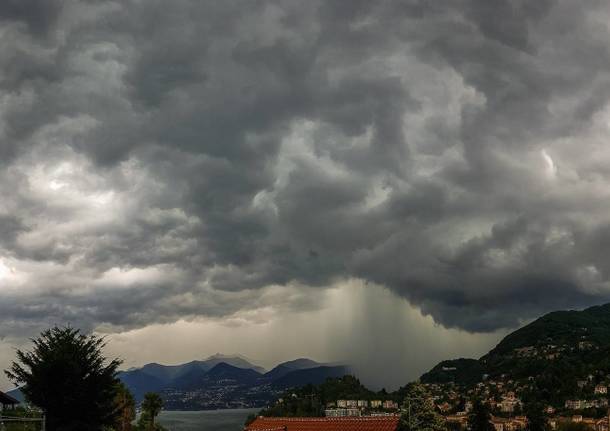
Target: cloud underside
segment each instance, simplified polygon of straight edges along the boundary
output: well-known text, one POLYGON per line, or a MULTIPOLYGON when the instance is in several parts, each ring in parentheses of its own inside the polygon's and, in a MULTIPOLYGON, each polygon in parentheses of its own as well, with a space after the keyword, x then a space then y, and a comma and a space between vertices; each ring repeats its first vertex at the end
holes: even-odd
POLYGON ((514 326, 547 310, 599 303, 610 297, 610 168, 609 131, 610 61, 607 5, 543 1, 461 1, 441 5, 434 2, 197 2, 41 2, 13 0, 0 4, 0 268, 0 335, 23 333, 50 323, 69 322, 89 328, 132 328, 201 317, 224 319, 238 315, 262 320, 270 314, 322 308, 325 288, 355 278, 386 287, 444 326, 485 332, 514 326))

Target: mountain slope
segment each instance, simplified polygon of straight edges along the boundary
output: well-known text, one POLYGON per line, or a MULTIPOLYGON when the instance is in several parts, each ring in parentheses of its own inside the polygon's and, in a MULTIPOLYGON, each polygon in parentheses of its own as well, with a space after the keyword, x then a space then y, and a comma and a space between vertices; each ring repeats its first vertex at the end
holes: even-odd
POLYGON ((272 386, 280 388, 300 387, 309 384, 313 384, 315 385, 323 383, 327 379, 341 377, 350 373, 349 367, 343 366, 320 366, 318 367, 310 368, 290 371, 289 373, 273 381, 272 386))
POLYGON ((460 358, 460 359, 442 361, 428 372, 421 376, 420 381, 423 383, 445 383, 454 382, 463 385, 470 385, 479 382, 482 376, 485 372, 483 365, 480 361, 473 359, 460 358))
POLYGON ((280 378, 290 373, 291 371, 318 367, 324 365, 309 359, 304 358, 300 358, 295 360, 284 362, 279 364, 270 371, 263 376, 268 380, 272 381, 280 378))
POLYGON ((585 340, 598 345, 610 345, 610 304, 607 304, 588 308, 582 311, 558 311, 549 313, 508 335, 493 349, 485 356, 490 356, 506 354, 516 349, 531 346, 552 344, 557 345, 574 345, 585 340))
POLYGON ((241 368, 233 366, 229 364, 221 362, 206 373, 204 377, 204 382, 211 382, 216 383, 225 382, 234 384, 249 385, 253 384, 263 376, 260 373, 252 369, 241 368))
POLYGON ((171 387, 179 387, 188 386, 191 381, 201 379, 205 373, 221 363, 225 363, 235 367, 254 370, 258 373, 264 373, 264 369, 251 363, 243 357, 237 355, 231 356, 217 354, 202 360, 197 360, 182 364, 174 365, 164 365, 156 363, 149 363, 140 368, 124 371, 119 374, 119 378, 136 394, 140 395, 147 390, 154 391, 160 388, 171 387), (146 376, 151 377, 148 380, 146 376))
POLYGON ((610 384, 610 325, 610 303, 578 311, 558 311, 549 313, 508 335, 489 352, 478 360, 472 359, 462 359, 443 361, 421 377, 421 382, 443 384, 451 382, 464 386, 472 386, 488 378, 493 381, 514 381, 516 386, 525 388, 543 401, 555 406, 561 406, 565 400, 583 396, 583 381, 587 381, 589 386, 599 383, 605 385, 610 384))
POLYGON ((217 353, 218 354, 213 355, 202 361, 204 363, 208 370, 221 363, 225 363, 233 366, 239 368, 252 369, 262 374, 266 372, 264 368, 253 364, 251 361, 244 357, 239 355, 225 355, 217 353))
POLYGON ((143 399, 145 393, 150 392, 156 392, 162 389, 165 384, 163 381, 140 370, 135 370, 125 373, 119 373, 118 377, 130 390, 137 401, 139 401, 143 399))

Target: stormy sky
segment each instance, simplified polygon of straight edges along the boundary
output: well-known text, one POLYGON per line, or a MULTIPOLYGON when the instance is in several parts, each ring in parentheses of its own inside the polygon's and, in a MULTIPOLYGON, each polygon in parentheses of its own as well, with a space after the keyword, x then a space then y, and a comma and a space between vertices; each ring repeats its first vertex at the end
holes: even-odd
POLYGON ((610 300, 610 104, 610 7, 603 1, 347 1, 91 1, 7 0, 0 2, 0 366, 5 369, 18 346, 27 346, 27 338, 53 324, 69 324, 108 336, 108 350, 132 366, 152 361, 181 362, 221 351, 244 353, 267 365, 297 356, 353 362, 370 384, 396 387, 445 357, 481 355, 508 331, 552 309, 585 307, 610 300))

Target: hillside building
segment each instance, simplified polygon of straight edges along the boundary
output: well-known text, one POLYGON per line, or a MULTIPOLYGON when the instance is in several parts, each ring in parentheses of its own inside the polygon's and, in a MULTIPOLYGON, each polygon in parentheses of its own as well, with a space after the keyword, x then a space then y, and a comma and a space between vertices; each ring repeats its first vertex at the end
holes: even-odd
POLYGON ((4 410, 8 410, 12 409, 20 403, 18 400, 1 391, 0 392, 0 412, 4 410))

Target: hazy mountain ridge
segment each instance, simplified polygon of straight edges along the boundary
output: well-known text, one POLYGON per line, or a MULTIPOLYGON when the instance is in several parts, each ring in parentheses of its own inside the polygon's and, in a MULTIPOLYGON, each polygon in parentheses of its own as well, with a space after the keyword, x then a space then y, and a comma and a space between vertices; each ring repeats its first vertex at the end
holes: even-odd
POLYGON ((162 392, 168 408, 179 410, 192 410, 214 408, 258 407, 266 404, 282 391, 290 387, 321 383, 328 377, 340 377, 349 373, 349 367, 342 365, 324 364, 305 358, 301 358, 279 364, 267 373, 262 367, 253 364, 243 357, 216 355, 201 361, 193 361, 183 364, 167 366, 155 363, 147 364, 139 368, 121 372, 119 377, 133 393, 137 400, 141 400, 144 394, 149 391, 162 392))

